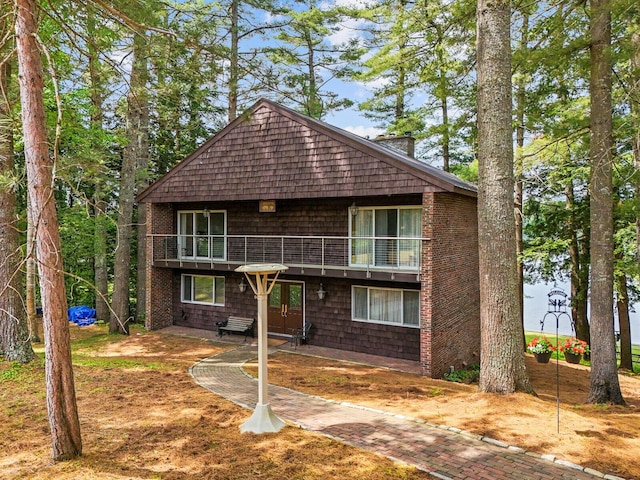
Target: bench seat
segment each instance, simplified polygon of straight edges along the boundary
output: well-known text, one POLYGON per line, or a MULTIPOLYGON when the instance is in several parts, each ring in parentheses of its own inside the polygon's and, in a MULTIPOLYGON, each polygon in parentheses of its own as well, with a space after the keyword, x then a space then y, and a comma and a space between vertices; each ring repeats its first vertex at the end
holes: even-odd
POLYGON ((220 322, 216 322, 218 330, 218 336, 222 337, 225 333, 230 334, 234 333, 244 335, 246 340, 248 336, 254 337, 255 319, 251 318, 230 316, 227 320, 220 322))

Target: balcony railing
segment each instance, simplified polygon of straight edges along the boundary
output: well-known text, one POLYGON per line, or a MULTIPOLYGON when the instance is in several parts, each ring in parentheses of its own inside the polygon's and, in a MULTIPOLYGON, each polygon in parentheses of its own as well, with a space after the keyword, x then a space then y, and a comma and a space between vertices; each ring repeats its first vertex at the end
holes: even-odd
POLYGON ((152 245, 152 257, 154 262, 189 263, 209 262, 215 264, 281 263, 290 267, 346 270, 374 270, 413 273, 420 271, 422 243, 429 239, 416 237, 374 237, 290 236, 192 235, 156 235, 148 235, 152 245))

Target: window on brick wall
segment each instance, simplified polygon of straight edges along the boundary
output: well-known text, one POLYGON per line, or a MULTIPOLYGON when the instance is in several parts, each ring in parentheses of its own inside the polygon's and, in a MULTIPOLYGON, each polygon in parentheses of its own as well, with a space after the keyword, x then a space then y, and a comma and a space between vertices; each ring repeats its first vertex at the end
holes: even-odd
POLYGON ((366 208, 362 207, 350 210, 350 231, 351 235, 350 250, 350 266, 391 267, 409 269, 417 269, 419 265, 421 248, 421 221, 422 207, 386 207, 366 208))
POLYGON ((192 275, 185 274, 181 276, 181 299, 183 303, 190 303, 212 305, 224 306, 225 300, 225 278, 216 276, 192 275))
POLYGON ((415 327, 420 326, 420 290, 393 289, 359 286, 352 286, 352 320, 415 327))
POLYGON ((218 260, 225 260, 226 256, 226 244, 225 240, 226 228, 226 211, 212 211, 205 210, 201 211, 182 211, 178 212, 178 223, 180 258, 202 258, 218 260))

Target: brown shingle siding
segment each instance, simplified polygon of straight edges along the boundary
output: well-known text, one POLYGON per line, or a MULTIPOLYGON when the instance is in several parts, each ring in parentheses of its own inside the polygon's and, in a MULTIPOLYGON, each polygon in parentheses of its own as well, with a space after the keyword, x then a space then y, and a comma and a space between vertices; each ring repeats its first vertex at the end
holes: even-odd
POLYGON ((186 193, 194 201, 204 201, 223 198, 227 200, 244 200, 260 198, 267 193, 270 198, 320 198, 326 196, 364 196, 370 193, 373 181, 378 183, 374 186, 381 194, 420 193, 425 189, 425 176, 399 166, 379 152, 368 152, 331 135, 304 123, 304 117, 286 116, 272 110, 273 105, 264 102, 248 120, 232 124, 233 128, 229 127, 155 185, 152 189, 140 195, 146 202, 170 202, 181 201, 186 193))

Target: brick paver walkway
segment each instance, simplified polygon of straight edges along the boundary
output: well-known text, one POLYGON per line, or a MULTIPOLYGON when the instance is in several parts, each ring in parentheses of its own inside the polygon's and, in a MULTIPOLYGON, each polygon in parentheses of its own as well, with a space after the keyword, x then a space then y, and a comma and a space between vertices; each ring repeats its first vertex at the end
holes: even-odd
MULTIPOLYGON (((587 479, 602 478, 615 480, 619 477, 607 475, 547 456, 540 456, 456 429, 426 423, 419 420, 308 395, 288 389, 269 385, 269 398, 272 409, 281 418, 289 423, 345 442, 351 445, 373 451, 415 466, 439 479, 493 480, 514 479, 522 480, 587 479)), ((242 365, 247 361, 257 357, 257 348, 253 346, 243 346, 198 362, 189 370, 198 384, 241 406, 253 410, 257 401, 257 381, 243 372, 242 365)))

